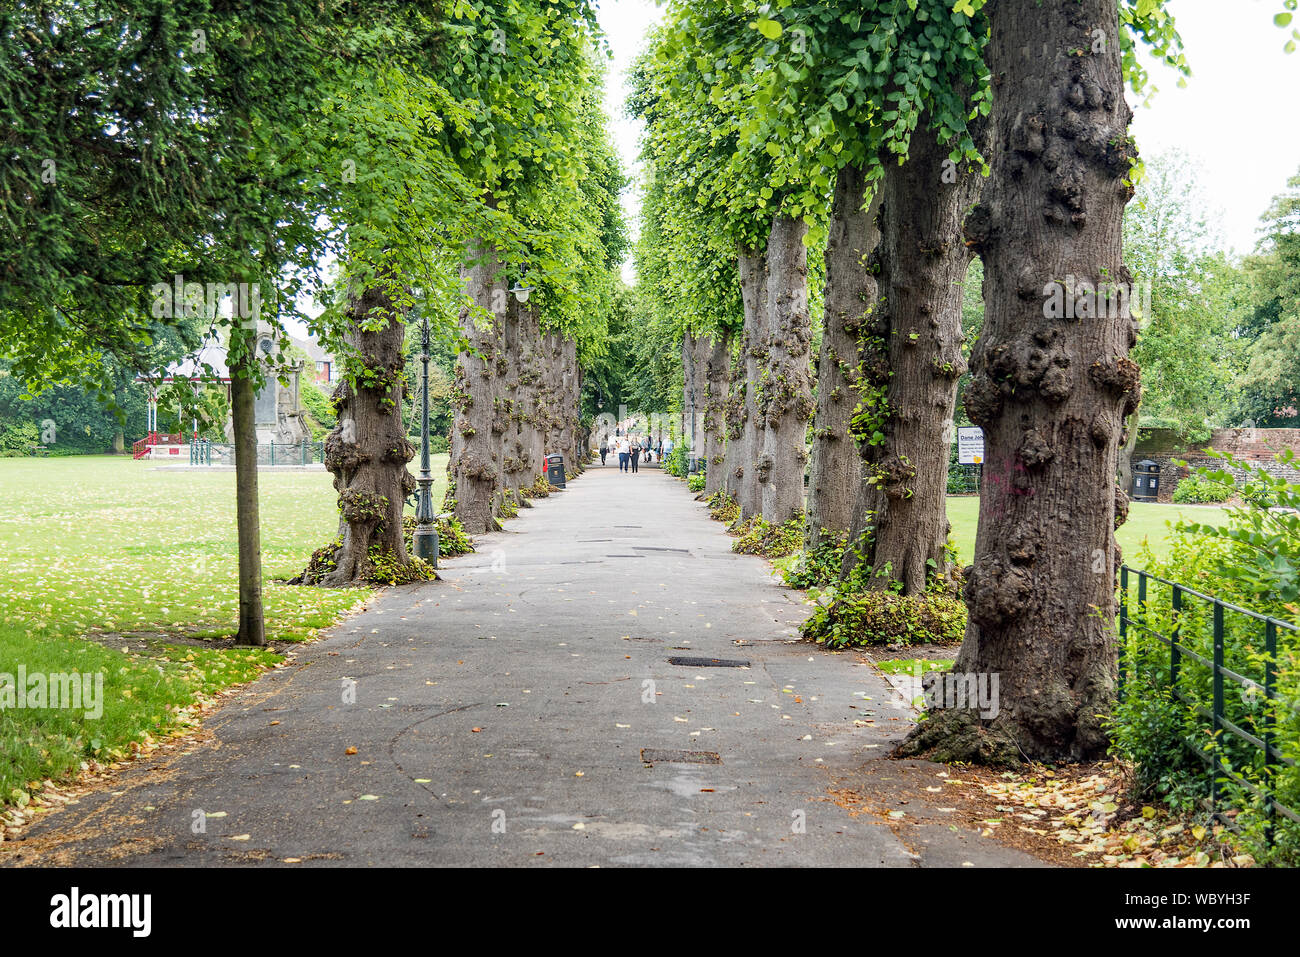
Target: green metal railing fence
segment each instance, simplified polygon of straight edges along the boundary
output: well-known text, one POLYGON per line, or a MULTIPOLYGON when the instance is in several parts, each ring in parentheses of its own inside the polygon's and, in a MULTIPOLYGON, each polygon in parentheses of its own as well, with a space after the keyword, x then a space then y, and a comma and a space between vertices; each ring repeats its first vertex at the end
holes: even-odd
MULTIPOLYGON (((324 463, 324 444, 320 442, 304 442, 291 444, 275 443, 259 444, 257 448, 257 460, 259 465, 274 466, 291 466, 324 463)), ((234 465, 234 445, 201 440, 190 445, 190 465, 234 465)))
POLYGON ((1168 648, 1167 658, 1162 655, 1160 683, 1166 679, 1170 696, 1185 705, 1202 722, 1196 730, 1208 740, 1182 739, 1187 748, 1207 765, 1209 777, 1209 807, 1215 818, 1232 825, 1221 809, 1224 786, 1235 785, 1255 796, 1268 810, 1267 839, 1271 845, 1274 816, 1281 815, 1300 825, 1300 812, 1276 800, 1273 783, 1279 770, 1296 768, 1296 762, 1277 750, 1279 713, 1291 722, 1300 712, 1296 703, 1282 698, 1277 691, 1278 638, 1280 633, 1300 634, 1298 626, 1239 607, 1139 569, 1121 565, 1119 603, 1119 696, 1124 700, 1127 683, 1144 664, 1137 639, 1139 631, 1168 648), (1241 690, 1230 707, 1227 685, 1241 690), (1168 635, 1151 626, 1162 621, 1171 629, 1168 635), (1254 666, 1263 671, 1255 677, 1240 673, 1254 666), (1136 607, 1130 611, 1134 577, 1136 581, 1136 607), (1262 639, 1263 654, 1255 650, 1262 639), (1244 772, 1253 771, 1253 782, 1244 772))
POLYGON ((947 478, 947 494, 968 494, 979 493, 982 475, 982 465, 977 465, 950 463, 947 478))

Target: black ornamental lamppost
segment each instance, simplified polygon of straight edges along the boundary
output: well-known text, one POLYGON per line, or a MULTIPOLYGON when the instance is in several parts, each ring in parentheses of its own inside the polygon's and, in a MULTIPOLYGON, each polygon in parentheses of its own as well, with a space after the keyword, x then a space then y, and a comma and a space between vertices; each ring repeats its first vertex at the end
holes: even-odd
POLYGON ((438 567, 439 539, 431 498, 431 487, 433 480, 430 467, 429 392, 430 333, 427 315, 422 315, 421 320, 421 467, 417 481, 416 528, 413 534, 413 548, 415 556, 427 562, 434 568, 438 567))

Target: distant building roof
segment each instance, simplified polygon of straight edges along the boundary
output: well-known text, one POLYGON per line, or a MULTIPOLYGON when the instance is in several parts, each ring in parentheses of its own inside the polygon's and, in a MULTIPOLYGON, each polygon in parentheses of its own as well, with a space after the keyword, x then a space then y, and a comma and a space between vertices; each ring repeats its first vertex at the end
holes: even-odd
POLYGON ((303 350, 313 362, 328 362, 332 364, 335 360, 333 354, 327 351, 320 343, 317 337, 313 334, 309 333, 305 339, 290 335, 289 338, 292 344, 303 350))
POLYGON ((159 374, 138 376, 137 381, 166 382, 202 379, 230 382, 231 378, 227 360, 228 350, 215 339, 208 339, 191 355, 171 363, 159 374), (210 373, 205 366, 211 368, 210 373))

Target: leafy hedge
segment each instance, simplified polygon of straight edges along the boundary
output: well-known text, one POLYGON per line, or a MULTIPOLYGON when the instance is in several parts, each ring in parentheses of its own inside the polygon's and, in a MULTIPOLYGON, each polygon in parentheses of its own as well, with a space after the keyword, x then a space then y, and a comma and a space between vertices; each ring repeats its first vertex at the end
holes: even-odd
POLYGON ((885 590, 860 590, 850 586, 837 589, 825 604, 818 603, 813 614, 802 626, 801 635, 831 648, 899 643, 908 645, 932 643, 959 643, 964 635, 967 617, 965 604, 959 596, 950 592, 938 592, 916 596, 904 595, 885 590))
POLYGON ((730 526, 739 520, 741 512, 740 506, 725 491, 720 489, 707 500, 711 517, 730 526))
POLYGON ((687 451, 684 445, 677 444, 671 452, 663 458, 661 468, 669 474, 679 478, 686 478, 689 465, 687 458, 687 451))
MULTIPOLYGON (((1111 718, 1113 750, 1134 763, 1135 789, 1142 800, 1159 799, 1176 809, 1193 810, 1210 792, 1209 768, 1193 749, 1225 759, 1232 770, 1257 787, 1266 785, 1281 804, 1300 811, 1300 769, 1282 764, 1266 771, 1259 750, 1227 732, 1218 732, 1196 709, 1212 710, 1214 685, 1211 669, 1186 653, 1181 657, 1176 696, 1172 681, 1169 647, 1157 636, 1178 633, 1181 646, 1210 661, 1214 654, 1213 611, 1209 602, 1184 594, 1181 612, 1175 617, 1170 586, 1150 581, 1145 606, 1136 608, 1136 588, 1127 595, 1129 615, 1137 624, 1128 628, 1123 657, 1126 678, 1123 697, 1111 718)), ((1152 574, 1257 613, 1300 625, 1300 487, 1227 455, 1218 455, 1244 474, 1240 484, 1230 472, 1197 469, 1200 484, 1228 486, 1245 504, 1228 509, 1225 525, 1180 522, 1168 553, 1162 560, 1145 547, 1137 560, 1152 574)), ((1262 693, 1225 677, 1224 715, 1238 727, 1261 738, 1273 722, 1275 747, 1286 760, 1300 761, 1300 633, 1278 627, 1274 686, 1279 699, 1270 704, 1262 693)), ((1220 801, 1237 808, 1235 823, 1256 859, 1287 865, 1300 864, 1300 826, 1278 814, 1271 851, 1264 837, 1270 816, 1252 790, 1220 777, 1220 801)), ((1262 684, 1269 664, 1264 653, 1263 623, 1229 610, 1224 613, 1224 666, 1262 684)), ((1295 464, 1290 452, 1278 457, 1284 464, 1295 464)))
POLYGON ((1212 481, 1200 474, 1195 474, 1179 482, 1172 495, 1172 502, 1180 504, 1218 504, 1226 501, 1233 495, 1233 485, 1212 481))
POLYGON ((839 579, 847 540, 847 532, 837 536, 823 530, 819 543, 810 553, 805 552, 795 566, 783 572, 783 581, 790 587, 803 590, 834 584, 839 579))
POLYGON ((732 545, 732 551, 737 553, 758 555, 771 559, 786 557, 800 551, 804 536, 804 519, 800 517, 779 525, 768 522, 760 516, 754 516, 733 528, 737 538, 732 545))

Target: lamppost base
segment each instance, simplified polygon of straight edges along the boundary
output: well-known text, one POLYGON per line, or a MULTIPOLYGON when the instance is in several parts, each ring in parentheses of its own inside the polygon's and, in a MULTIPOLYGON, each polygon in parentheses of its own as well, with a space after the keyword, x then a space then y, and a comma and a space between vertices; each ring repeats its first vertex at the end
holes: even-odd
POLYGON ((438 568, 439 544, 439 537, 436 525, 417 526, 413 533, 413 551, 415 556, 427 562, 434 568, 438 568))

